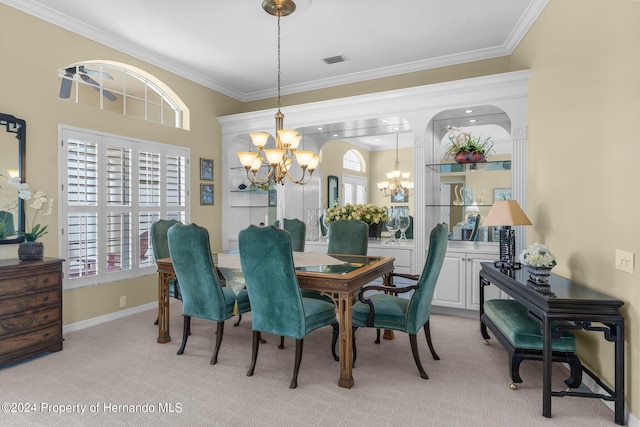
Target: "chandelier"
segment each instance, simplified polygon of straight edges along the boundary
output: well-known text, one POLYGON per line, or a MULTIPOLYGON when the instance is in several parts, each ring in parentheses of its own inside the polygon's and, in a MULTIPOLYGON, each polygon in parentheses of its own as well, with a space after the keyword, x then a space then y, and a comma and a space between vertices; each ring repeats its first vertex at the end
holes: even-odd
POLYGON ((310 182, 312 174, 321 159, 313 151, 297 150, 302 137, 297 131, 283 129, 284 114, 280 110, 281 91, 280 86, 281 64, 280 55, 280 17, 289 15, 295 11, 296 6, 293 0, 263 0, 262 7, 266 12, 277 17, 277 65, 277 96, 278 108, 275 118, 276 125, 275 148, 265 148, 271 135, 266 132, 257 132, 249 134, 257 151, 237 152, 241 163, 246 170, 247 178, 254 184, 259 185, 277 183, 284 185, 285 177, 289 178, 292 182, 303 185, 310 182), (289 173, 294 157, 303 172, 298 180, 289 173), (258 173, 263 166, 268 167, 268 173, 262 178, 258 177, 258 173))
POLYGON ((395 170, 386 173, 387 181, 383 181, 376 183, 383 196, 388 197, 398 196, 402 197, 409 196, 414 187, 414 183, 409 180, 410 172, 401 172, 399 165, 398 154, 398 134, 396 134, 396 151, 395 170))

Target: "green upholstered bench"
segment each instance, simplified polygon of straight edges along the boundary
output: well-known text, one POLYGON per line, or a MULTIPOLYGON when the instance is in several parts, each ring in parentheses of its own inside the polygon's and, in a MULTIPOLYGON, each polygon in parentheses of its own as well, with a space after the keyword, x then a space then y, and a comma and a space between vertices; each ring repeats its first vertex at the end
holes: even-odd
MULTIPOLYGON (((540 324, 529 316, 527 308, 518 302, 513 300, 493 299, 484 302, 484 313, 481 318, 482 322, 492 331, 494 335, 510 354, 511 359, 510 368, 512 383, 509 387, 516 389, 516 383, 522 382, 519 372, 520 363, 524 360, 542 360, 543 339, 540 328, 540 324)), ((552 337, 552 361, 557 362, 565 362, 569 364, 571 372, 570 376, 565 382, 570 388, 577 388, 582 382, 582 366, 579 359, 575 354, 576 348, 576 341, 575 336, 572 332, 562 329, 559 337, 552 337)), ((552 321, 552 330, 557 333, 559 326, 552 321)))

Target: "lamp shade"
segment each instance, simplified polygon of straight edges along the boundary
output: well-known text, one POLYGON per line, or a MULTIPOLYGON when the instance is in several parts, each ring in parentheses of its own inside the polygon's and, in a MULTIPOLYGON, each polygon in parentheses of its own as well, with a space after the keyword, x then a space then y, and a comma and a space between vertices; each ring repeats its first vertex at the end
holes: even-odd
POLYGON ((503 200, 495 202, 482 222, 482 226, 504 226, 527 225, 532 225, 531 222, 515 200, 503 200))

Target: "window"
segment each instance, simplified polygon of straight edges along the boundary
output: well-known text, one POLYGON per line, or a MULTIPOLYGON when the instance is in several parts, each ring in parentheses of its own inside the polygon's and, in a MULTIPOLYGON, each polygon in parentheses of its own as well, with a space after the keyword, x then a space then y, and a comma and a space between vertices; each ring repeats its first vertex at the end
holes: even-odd
POLYGON ((188 222, 187 184, 189 149, 89 131, 60 127, 61 143, 59 158, 61 163, 62 193, 60 200, 60 227, 62 231, 59 254, 65 259, 65 289, 150 274, 155 271, 150 232, 151 224, 159 219, 175 219, 188 222))
POLYGON ((363 167, 364 162, 361 156, 357 151, 353 150, 348 150, 343 157, 343 168, 346 169, 359 172, 364 172, 363 167))
POLYGON ((188 111, 185 105, 170 89, 159 80, 144 71, 125 64, 107 61, 103 62, 90 62, 75 64, 59 70, 60 84, 59 98, 68 99, 73 102, 93 106, 106 110, 141 118, 145 120, 188 130, 188 111))
POLYGON ((343 205, 348 204, 367 204, 367 179, 366 177, 343 174, 342 178, 343 182, 343 205))

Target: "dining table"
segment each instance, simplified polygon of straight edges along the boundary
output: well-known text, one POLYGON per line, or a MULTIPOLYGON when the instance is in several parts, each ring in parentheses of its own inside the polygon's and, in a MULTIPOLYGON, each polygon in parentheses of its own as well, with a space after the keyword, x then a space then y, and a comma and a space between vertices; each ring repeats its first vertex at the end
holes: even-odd
MULTIPOLYGON (((394 268, 394 257, 293 252, 296 274, 300 288, 315 291, 330 298, 336 306, 337 319, 339 323, 339 350, 340 368, 338 386, 350 389, 354 384, 353 373, 353 353, 352 306, 355 295, 362 286, 381 278, 385 281, 394 268)), ((169 282, 176 277, 170 257, 156 260, 158 279, 158 343, 166 343, 171 341, 169 326, 170 320, 169 297, 169 282)), ((241 268, 238 253, 220 253, 212 255, 220 278, 233 275, 236 281, 241 268)))

